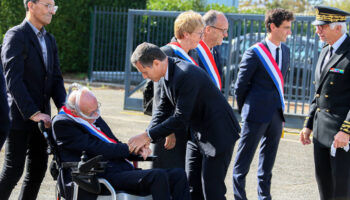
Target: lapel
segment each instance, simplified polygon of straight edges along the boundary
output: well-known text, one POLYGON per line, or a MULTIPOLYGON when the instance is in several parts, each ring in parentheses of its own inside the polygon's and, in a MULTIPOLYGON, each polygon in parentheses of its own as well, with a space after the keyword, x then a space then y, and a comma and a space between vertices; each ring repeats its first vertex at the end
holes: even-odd
MULTIPOLYGON (((335 67, 333 66, 345 55, 348 50, 349 52, 350 40, 349 36, 348 34, 346 38, 344 41, 341 45, 335 52, 329 60, 328 63, 325 63, 325 66, 322 72, 320 77, 318 86, 320 86, 325 79, 326 75, 328 74, 331 67, 335 67)), ((324 49, 325 52, 327 52, 327 49, 324 49)))
POLYGON ((175 64, 173 59, 169 57, 168 58, 168 80, 165 80, 165 76, 164 79, 164 89, 168 98, 172 103, 174 105, 175 105, 175 101, 174 103, 172 96, 173 98, 172 90, 172 88, 171 90, 173 84, 174 66, 175 64))
POLYGON ((320 80, 321 75, 320 70, 321 66, 322 68, 323 61, 328 51, 327 52, 327 48, 323 47, 323 48, 319 56, 319 57, 316 67, 315 75, 315 79, 316 83, 319 83, 316 85, 316 89, 319 84, 320 82, 320 80))
POLYGON ((51 41, 50 41, 48 33, 47 32, 45 36, 45 40, 47 51, 47 70, 48 72, 52 71, 53 61, 53 52, 52 54, 53 50, 51 45, 51 41))
POLYGON ((289 67, 290 59, 290 54, 288 49, 282 42, 281 44, 282 55, 282 59, 281 72, 283 77, 285 80, 286 73, 289 67))
POLYGON ((28 36, 30 40, 40 57, 41 58, 42 66, 44 69, 46 73, 46 69, 43 56, 41 47, 39 43, 38 39, 30 25, 24 20, 22 23, 23 27, 24 25, 24 30, 26 31, 28 36))
MULTIPOLYGON (((282 59, 281 71, 283 78, 285 78, 286 72, 286 71, 288 67, 289 60, 287 52, 287 48, 281 43, 282 59)), ((268 46, 265 39, 264 38, 261 42, 268 50, 271 54, 271 51, 268 46)))

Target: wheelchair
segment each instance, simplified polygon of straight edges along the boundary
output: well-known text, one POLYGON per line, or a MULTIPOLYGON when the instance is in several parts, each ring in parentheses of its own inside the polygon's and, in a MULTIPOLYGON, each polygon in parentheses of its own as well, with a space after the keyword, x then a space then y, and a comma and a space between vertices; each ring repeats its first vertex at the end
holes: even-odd
MULTIPOLYGON (((101 162, 102 155, 89 159, 83 151, 80 162, 61 162, 58 152, 57 146, 51 131, 45 128, 43 121, 38 122, 39 129, 45 138, 48 146, 47 151, 48 154, 53 156, 50 166, 50 174, 56 182, 56 190, 55 199, 60 200, 127 200, 152 200, 152 195, 144 195, 142 196, 129 193, 125 191, 117 191, 106 179, 97 177, 97 174, 104 172, 107 162, 101 162), (71 176, 67 181, 67 172, 71 176)), ((136 168, 137 166, 137 161, 143 161, 142 157, 134 155, 127 159, 133 161, 136 168)), ((157 157, 151 156, 146 159, 146 161, 152 161, 157 157)))

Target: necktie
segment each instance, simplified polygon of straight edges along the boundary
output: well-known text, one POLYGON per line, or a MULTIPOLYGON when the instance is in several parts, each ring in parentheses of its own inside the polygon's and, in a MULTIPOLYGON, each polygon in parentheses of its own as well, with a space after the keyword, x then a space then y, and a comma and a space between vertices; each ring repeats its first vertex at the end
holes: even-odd
POLYGON ((331 46, 329 46, 328 52, 324 59, 324 60, 320 69, 321 74, 322 72, 322 71, 325 67, 326 63, 327 64, 333 53, 333 47, 331 46))
POLYGON ((334 47, 330 46, 329 51, 329 57, 328 61, 330 59, 333 53, 333 48, 334 47))
POLYGON ((276 48, 276 52, 275 61, 276 61, 278 68, 279 66, 279 48, 280 47, 276 48))

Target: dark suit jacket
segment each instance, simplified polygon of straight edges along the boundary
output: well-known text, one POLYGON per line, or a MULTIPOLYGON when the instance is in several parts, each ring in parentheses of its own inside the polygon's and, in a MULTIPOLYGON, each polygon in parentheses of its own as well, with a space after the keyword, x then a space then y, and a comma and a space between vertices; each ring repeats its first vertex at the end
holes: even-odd
POLYGON ((58 147, 58 153, 62 162, 75 162, 79 161, 82 154, 82 150, 86 152, 89 159, 98 155, 102 155, 104 160, 109 162, 106 172, 115 173, 126 170, 132 170, 133 166, 124 159, 129 155, 129 149, 127 145, 121 142, 114 136, 112 132, 108 126, 101 117, 96 120, 95 125, 101 129, 107 136, 117 141, 119 143, 107 143, 94 136, 88 132, 86 128, 72 120, 68 116, 63 114, 59 114, 54 118, 52 128, 53 126, 53 133, 56 138, 56 142, 58 147))
MULTIPOLYGON (((9 108, 7 100, 6 87, 6 85, 3 74, 3 69, 1 59, 0 60, 0 126, 0 151, 1 149, 3 144, 6 139, 8 133, 10 128, 9 108)), ((0 51, 1 53, 1 48, 0 51)))
POLYGON ((196 133, 199 144, 205 155, 212 156, 221 153, 231 147, 238 138, 238 134, 240 127, 235 117, 232 109, 221 93, 210 79, 205 71, 189 63, 179 59, 168 57, 168 74, 169 80, 161 79, 163 85, 161 95, 160 102, 153 116, 149 131, 150 136, 154 140, 158 140, 185 127, 189 126, 196 133), (176 110, 169 118, 167 115, 169 110, 176 110))
MULTIPOLYGON (((222 79, 222 66, 220 58, 219 49, 218 51, 218 46, 214 46, 212 51, 215 62, 218 69, 219 74, 222 79)), ((201 68, 206 71, 206 69, 202 61, 199 57, 196 51, 195 52, 196 56, 193 57, 197 60, 198 60, 198 63, 201 68)))
POLYGON ((1 56, 4 67, 4 71, 7 84, 8 99, 10 108, 10 114, 12 118, 12 129, 23 130, 37 125, 29 119, 35 112, 39 111, 50 115, 50 98, 52 98, 57 108, 60 108, 64 103, 66 94, 63 83, 63 79, 60 71, 58 53, 55 39, 51 34, 47 33, 45 38, 47 49, 48 63, 47 70, 44 62, 41 47, 36 35, 28 23, 24 20, 21 24, 12 28, 5 34, 1 56))
MULTIPOLYGON (((82 151, 85 151, 89 159, 98 155, 103 155, 103 160, 108 162, 104 172, 102 174, 98 174, 99 177, 102 177, 110 181, 113 179, 113 175, 119 172, 134 169, 131 164, 124 159, 129 155, 129 150, 127 145, 120 142, 113 134, 108 126, 101 117, 96 120, 95 125, 109 137, 117 141, 117 144, 111 143, 107 143, 90 134, 83 126, 77 123, 64 114, 58 114, 53 121, 52 130, 57 146, 57 154, 60 162, 79 162, 81 159, 82 151)), ((71 187, 65 187, 71 185, 71 173, 70 169, 61 169, 60 172, 59 186, 65 198, 70 200, 70 195, 72 194, 71 187)), ((95 199, 93 195, 84 193, 80 199, 95 199)))
MULTIPOLYGON (((273 81, 255 52, 251 47, 244 54, 239 66, 239 71, 235 85, 235 93, 238 105, 238 109, 241 114, 243 121, 247 120, 264 123, 271 121, 274 112, 278 109, 281 111, 282 118, 284 119, 282 109, 279 93, 273 81)), ((290 65, 290 49, 283 43, 281 44, 282 52, 282 70, 281 70, 283 78, 285 78, 290 65)), ((264 39, 262 43, 268 48, 264 39)))
POLYGON ((328 51, 328 45, 323 48, 320 54, 315 70, 315 89, 316 93, 313 101, 310 107, 310 112, 305 122, 305 126, 314 131, 313 137, 326 147, 330 147, 334 139, 334 135, 338 133, 341 130, 349 134, 350 134, 350 47, 350 37, 348 34, 345 40, 326 64, 323 68, 322 74, 320 72, 320 68, 328 51), (336 70, 342 71, 344 72, 336 72, 336 70))

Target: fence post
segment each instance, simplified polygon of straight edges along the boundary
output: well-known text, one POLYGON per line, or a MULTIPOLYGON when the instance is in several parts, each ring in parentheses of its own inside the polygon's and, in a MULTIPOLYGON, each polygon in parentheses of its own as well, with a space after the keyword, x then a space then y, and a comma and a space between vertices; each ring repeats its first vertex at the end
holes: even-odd
POLYGON ((90 21, 90 42, 89 49, 90 47, 89 56, 89 66, 88 75, 88 79, 91 83, 92 79, 92 75, 94 59, 95 40, 96 18, 96 6, 94 6, 94 10, 92 12, 91 10, 90 21))

